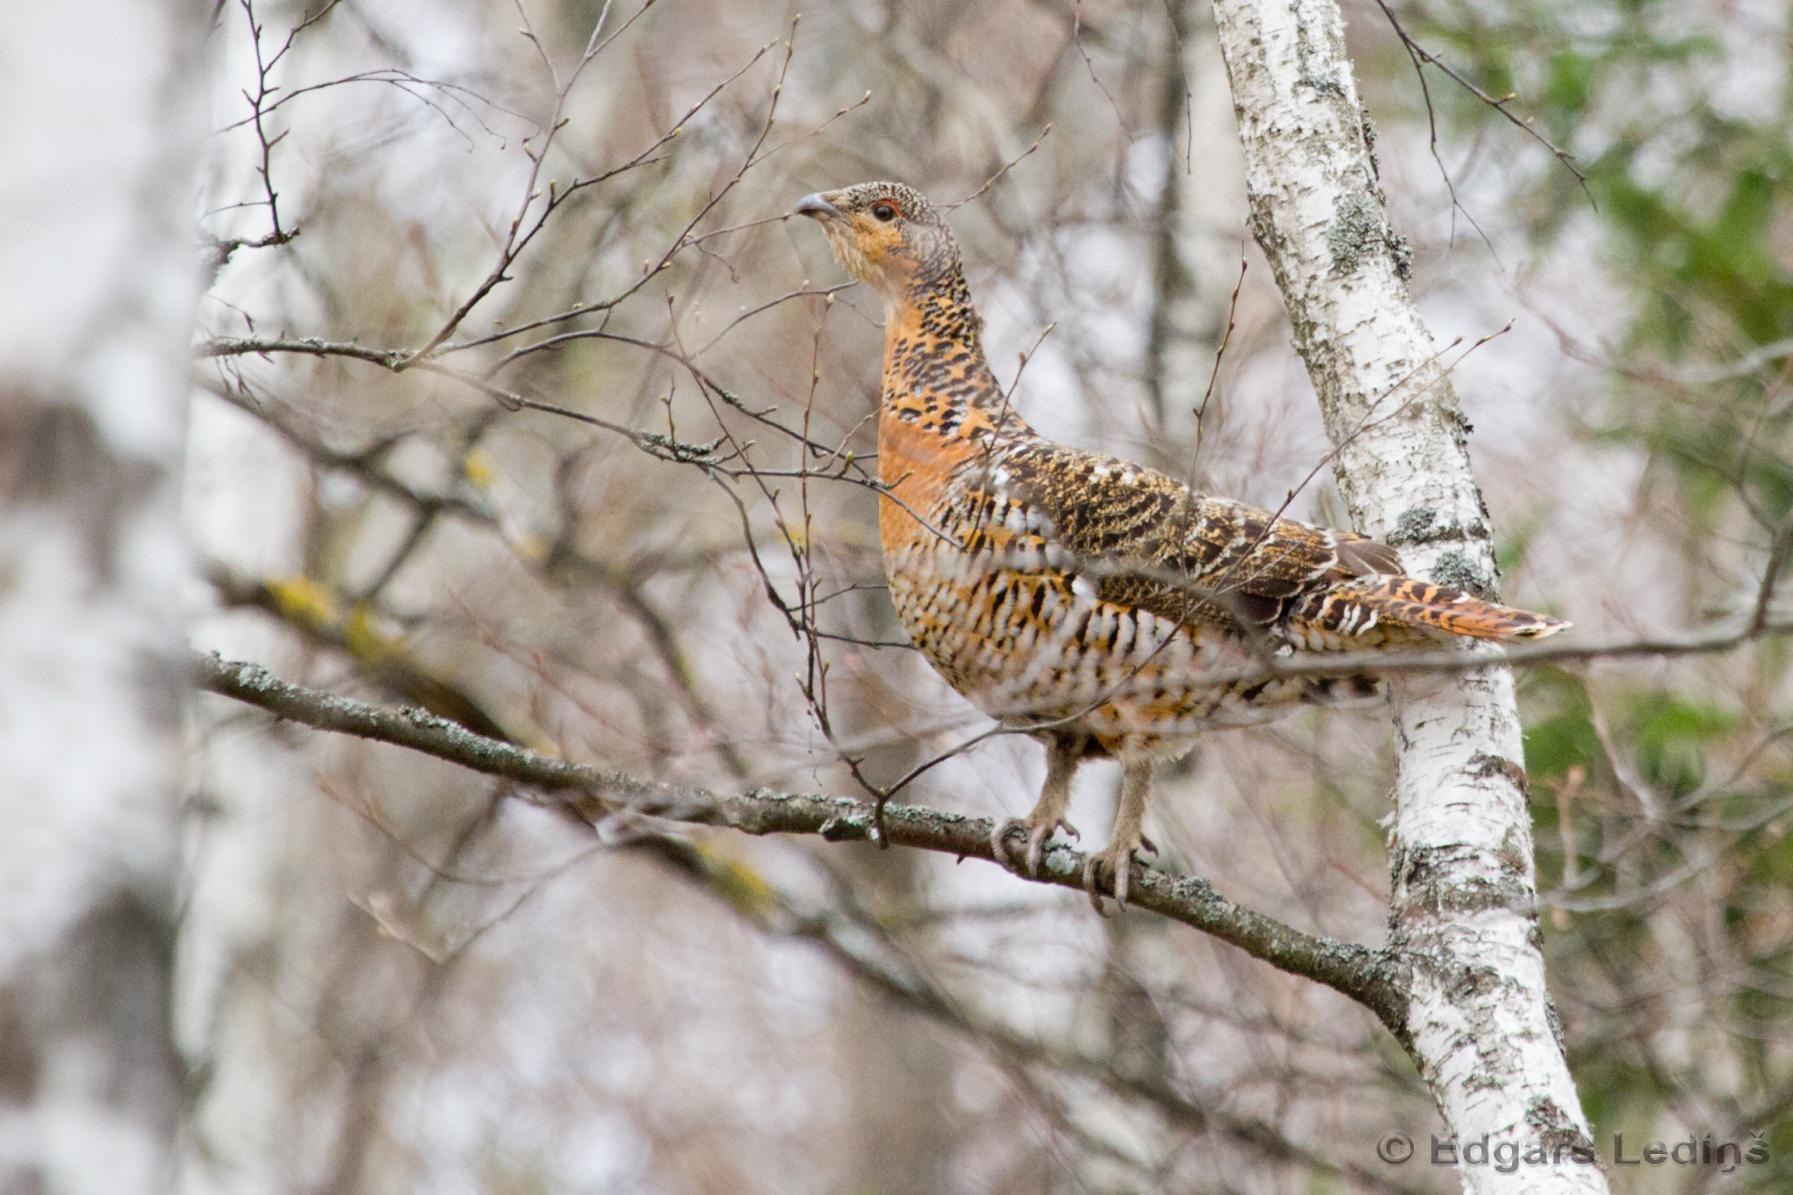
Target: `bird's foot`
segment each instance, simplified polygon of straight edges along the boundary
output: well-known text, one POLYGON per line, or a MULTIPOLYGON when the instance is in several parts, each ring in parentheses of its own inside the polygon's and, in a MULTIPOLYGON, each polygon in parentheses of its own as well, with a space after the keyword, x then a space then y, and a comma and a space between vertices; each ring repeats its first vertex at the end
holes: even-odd
POLYGON ((1124 911, 1127 905, 1131 882, 1131 869, 1135 856, 1140 850, 1156 855, 1156 847, 1144 835, 1135 835, 1132 840, 1118 839, 1112 841, 1100 851, 1091 853, 1087 858, 1083 870, 1083 885, 1097 913, 1106 915, 1099 888, 1104 870, 1112 878, 1111 889, 1118 906, 1124 911))
POLYGON ((1021 861, 1028 876, 1038 876, 1043 860, 1045 843, 1055 830, 1062 830, 1072 841, 1079 838, 1078 830, 1062 817, 1038 817, 1031 815, 1025 819, 1006 819, 999 822, 993 831, 991 839, 992 852, 997 862, 1011 870, 1020 871, 1020 867, 1009 853, 1008 838, 1018 831, 1025 836, 1027 847, 1021 861))

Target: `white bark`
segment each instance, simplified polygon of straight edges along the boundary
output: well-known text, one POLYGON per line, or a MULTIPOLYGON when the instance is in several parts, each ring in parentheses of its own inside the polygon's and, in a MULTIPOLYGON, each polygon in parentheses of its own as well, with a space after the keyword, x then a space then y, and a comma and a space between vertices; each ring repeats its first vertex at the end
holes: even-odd
POLYGON ((110 0, 84 5, 34 4, 9 9, 0 92, 0 507, 0 887, 0 1191, 145 1192, 165 1187, 183 1081, 170 1039, 168 995, 174 941, 177 780, 182 674, 177 608, 183 563, 176 482, 197 260, 191 244, 190 168, 196 147, 195 54, 202 11, 189 3, 110 0))
MULTIPOLYGON (((1397 545, 1412 571, 1470 588, 1492 589, 1494 567, 1488 515, 1470 471, 1464 418, 1405 284, 1406 250, 1388 224, 1366 125, 1345 51, 1342 16, 1334 0, 1214 0, 1236 108, 1255 233, 1272 265, 1334 442, 1338 482, 1360 529, 1397 545)), ((1504 1174, 1492 1165, 1463 1167, 1463 1185, 1471 1192, 1605 1191, 1604 1173, 1569 1153, 1592 1148, 1549 1002, 1538 938, 1532 844, 1512 679, 1507 668, 1492 667, 1470 675, 1398 682, 1393 695, 1399 762, 1391 840, 1391 947, 1400 956, 1410 1000, 1404 1039, 1448 1126, 1461 1142, 1513 1143, 1534 1157, 1504 1174)))

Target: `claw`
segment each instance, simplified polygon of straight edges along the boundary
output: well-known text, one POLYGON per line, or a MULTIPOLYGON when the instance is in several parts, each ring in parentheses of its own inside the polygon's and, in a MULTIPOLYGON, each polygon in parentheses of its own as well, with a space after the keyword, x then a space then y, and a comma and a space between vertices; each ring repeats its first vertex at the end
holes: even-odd
POLYGON ((1104 868, 1112 875, 1112 894, 1122 912, 1126 909, 1130 889, 1133 848, 1112 843, 1108 848, 1088 855, 1083 870, 1083 885, 1095 909, 1099 914, 1107 915, 1101 900, 1100 885, 1104 868))
POLYGON ((1013 871, 1014 865, 1008 854, 1007 837, 1015 831, 1027 829, 1025 823, 1018 819, 1011 818, 998 821, 992 832, 991 841, 992 853, 996 863, 1013 871))
POLYGON ((1043 860, 1043 854, 1046 841, 1055 830, 1062 830, 1073 842, 1079 838, 1078 831, 1065 819, 1057 819, 1050 823, 1041 823, 1033 826, 1029 834, 1026 860, 1029 875, 1038 876, 1043 860))
POLYGON ((1062 830, 1072 841, 1079 838, 1078 831, 1065 819, 1040 820, 1011 818, 1000 822, 993 831, 991 840, 992 852, 997 862, 1011 870, 1020 872, 1024 863, 1026 875, 1037 876, 1042 865, 1046 842, 1055 831, 1062 830), (1008 837, 1018 831, 1026 835, 1026 849, 1019 863, 1009 856, 1008 837))
POLYGON ((1112 877, 1112 891, 1118 905, 1125 910, 1131 883, 1131 869, 1136 851, 1142 848, 1156 855, 1156 849, 1142 833, 1142 825, 1152 780, 1152 760, 1148 756, 1123 761, 1123 774, 1119 805, 1111 838, 1103 849, 1090 855, 1085 865, 1084 885, 1100 913, 1101 907, 1098 886, 1104 867, 1112 877))
POLYGON ((1107 916, 1097 886, 1098 881, 1096 856, 1092 854, 1086 858, 1082 873, 1083 886, 1097 915, 1107 916))

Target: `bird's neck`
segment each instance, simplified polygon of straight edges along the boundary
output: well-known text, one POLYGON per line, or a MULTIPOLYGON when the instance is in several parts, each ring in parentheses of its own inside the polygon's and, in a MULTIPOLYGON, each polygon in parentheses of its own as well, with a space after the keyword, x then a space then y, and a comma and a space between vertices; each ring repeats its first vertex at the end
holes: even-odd
POLYGON ((978 428, 1015 421, 981 346, 981 321, 961 272, 956 268, 907 288, 887 309, 883 387, 883 418, 897 420, 923 431, 951 437, 975 433, 978 428))

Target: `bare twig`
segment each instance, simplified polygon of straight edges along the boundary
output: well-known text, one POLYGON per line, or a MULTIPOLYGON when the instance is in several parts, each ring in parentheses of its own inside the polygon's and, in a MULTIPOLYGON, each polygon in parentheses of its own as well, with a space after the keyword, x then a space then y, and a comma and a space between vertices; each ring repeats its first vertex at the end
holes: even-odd
POLYGON ((556 91, 549 120, 538 131, 542 144, 532 148, 530 137, 524 140, 523 149, 530 162, 521 201, 512 218, 494 267, 425 343, 401 362, 399 368, 426 360, 447 342, 475 307, 498 286, 509 279, 508 270, 555 213, 573 194, 643 164, 655 149, 677 133, 676 126, 652 146, 624 164, 591 178, 576 179, 564 191, 550 178, 546 202, 531 215, 542 195, 538 185, 543 167, 557 134, 571 118, 563 116, 570 91, 596 56, 650 8, 653 0, 649 0, 619 29, 599 40, 610 6, 607 2, 600 12, 584 52, 564 82, 532 30, 520 0, 517 5, 524 22, 520 31, 539 51, 556 91))
POLYGON ((1049 122, 1026 148, 1022 152, 1005 163, 999 168, 976 190, 957 200, 940 205, 940 210, 949 211, 978 199, 1022 161, 1033 154, 1052 131, 1053 125, 1049 122))
MULTIPOLYGON (((1531 121, 1519 118, 1507 106, 1517 97, 1511 94, 1499 97, 1492 96, 1415 40, 1406 30, 1385 0, 1375 0, 1409 54, 1416 62, 1434 66, 1471 95, 1499 113, 1510 123, 1547 149, 1574 177, 1591 204, 1597 208, 1585 174, 1576 164, 1571 154, 1538 130, 1531 121)), ((1429 91, 1427 95, 1429 118, 1431 113, 1429 91)), ((1454 187, 1451 195, 1455 203, 1454 187)), ((1434 148, 1437 139, 1434 131, 1434 148)))
POLYGON ((1194 412, 1195 432, 1187 484, 1193 487, 1197 482, 1200 455, 1205 442, 1204 427, 1214 396, 1219 373, 1237 321, 1237 307, 1248 267, 1243 240, 1240 249, 1240 269, 1229 299, 1226 324, 1216 350, 1209 378, 1201 400, 1194 412))

